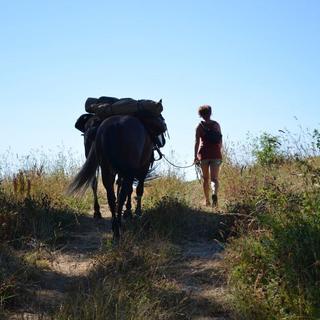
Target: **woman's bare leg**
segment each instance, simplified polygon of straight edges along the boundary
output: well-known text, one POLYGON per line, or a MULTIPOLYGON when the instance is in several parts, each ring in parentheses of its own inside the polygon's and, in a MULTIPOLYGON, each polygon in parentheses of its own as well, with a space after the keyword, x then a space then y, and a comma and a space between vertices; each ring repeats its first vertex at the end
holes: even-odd
POLYGON ((210 165, 210 177, 211 181, 212 197, 212 204, 213 206, 217 205, 218 201, 219 182, 219 175, 220 167, 219 165, 211 164, 210 165))
POLYGON ((203 180, 203 189, 205 197, 206 205, 210 205, 210 199, 209 192, 210 194, 209 177, 209 164, 205 163, 201 163, 201 167, 203 180))

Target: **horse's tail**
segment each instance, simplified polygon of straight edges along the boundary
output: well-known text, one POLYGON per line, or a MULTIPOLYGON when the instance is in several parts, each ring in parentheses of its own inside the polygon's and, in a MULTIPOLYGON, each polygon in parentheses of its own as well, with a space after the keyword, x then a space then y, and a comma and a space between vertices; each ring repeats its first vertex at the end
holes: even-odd
POLYGON ((78 194, 83 194, 91 184, 96 175, 96 174, 98 167, 98 162, 96 152, 95 141, 94 141, 91 146, 90 151, 87 157, 86 161, 78 173, 74 178, 68 187, 67 192, 69 195, 77 193, 78 194))

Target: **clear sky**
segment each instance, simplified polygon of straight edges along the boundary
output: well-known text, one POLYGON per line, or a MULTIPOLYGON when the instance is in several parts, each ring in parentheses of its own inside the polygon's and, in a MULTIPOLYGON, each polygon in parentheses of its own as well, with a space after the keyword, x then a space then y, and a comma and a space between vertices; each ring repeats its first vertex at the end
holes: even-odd
POLYGON ((103 1, 60 0, 50 1, 0 0, 0 79, 1 135, 0 154, 10 147, 14 152, 20 154, 28 153, 30 149, 44 148, 53 149, 62 144, 80 153, 83 149, 80 133, 74 127, 75 120, 84 112, 84 103, 87 97, 111 96, 153 99, 163 99, 164 112, 171 138, 164 150, 168 154, 172 149, 179 164, 190 164, 193 159, 194 129, 198 122, 197 109, 200 104, 209 104, 213 106, 214 118, 220 122, 224 136, 228 139, 245 141, 246 133, 258 134, 265 130, 275 134, 279 128, 297 129, 297 118, 300 125, 313 129, 320 125, 320 0, 240 0, 221 0, 103 1))

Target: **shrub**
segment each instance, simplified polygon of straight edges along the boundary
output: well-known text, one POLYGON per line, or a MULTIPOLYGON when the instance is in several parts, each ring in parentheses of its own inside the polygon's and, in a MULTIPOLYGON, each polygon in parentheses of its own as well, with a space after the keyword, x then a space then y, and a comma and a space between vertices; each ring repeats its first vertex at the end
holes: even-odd
POLYGON ((281 144, 280 139, 278 136, 272 135, 267 133, 263 133, 258 139, 258 141, 254 147, 253 151, 253 155, 254 155, 258 164, 264 166, 269 166, 269 165, 282 163, 284 159, 284 156, 280 149, 281 144))
POLYGON ((227 254, 229 266, 230 283, 234 296, 234 303, 239 313, 247 319, 278 319, 282 318, 291 319, 317 319, 320 315, 320 288, 320 195, 319 190, 320 170, 307 160, 299 160, 296 166, 300 171, 295 177, 299 177, 299 182, 302 188, 294 189, 291 181, 283 181, 279 176, 264 186, 257 195, 254 213, 256 221, 255 228, 232 242, 227 254))

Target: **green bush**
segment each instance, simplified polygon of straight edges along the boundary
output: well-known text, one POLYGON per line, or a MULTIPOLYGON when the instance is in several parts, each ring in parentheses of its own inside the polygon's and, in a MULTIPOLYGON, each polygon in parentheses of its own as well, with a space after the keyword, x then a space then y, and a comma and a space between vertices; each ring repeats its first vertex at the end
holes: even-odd
POLYGON ((264 166, 269 166, 269 165, 282 163, 284 159, 284 156, 280 149, 281 144, 280 139, 278 136, 272 135, 267 133, 263 133, 258 139, 258 140, 254 147, 253 152, 253 156, 255 157, 258 164, 264 166))
POLYGON ((320 216, 319 169, 311 165, 306 161, 300 161, 300 172, 299 176, 303 183, 301 188, 293 191, 290 182, 278 184, 277 180, 269 184, 262 190, 257 198, 256 207, 256 228, 249 233, 234 241, 230 247, 227 256, 230 263, 230 282, 234 296, 234 303, 239 313, 247 319, 318 319, 320 314, 320 216))

